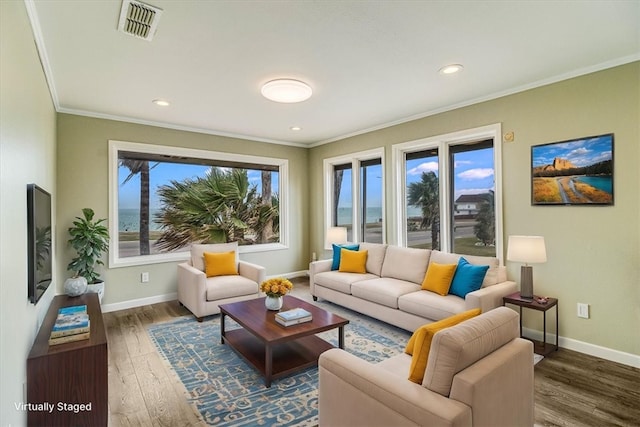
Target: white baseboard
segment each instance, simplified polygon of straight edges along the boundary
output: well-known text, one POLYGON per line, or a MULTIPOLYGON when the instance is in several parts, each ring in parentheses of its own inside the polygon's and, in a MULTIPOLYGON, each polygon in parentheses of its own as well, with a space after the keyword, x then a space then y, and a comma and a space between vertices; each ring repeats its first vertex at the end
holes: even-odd
MULTIPOLYGON (((559 336, 559 347, 564 348, 637 368, 640 368, 640 355, 628 353, 573 339, 559 336)), ((172 301, 177 299, 177 292, 168 294, 155 296, 116 303, 103 305, 101 307, 103 313, 127 309, 163 302, 172 301)), ((523 335, 540 341, 542 336, 542 331, 535 330, 527 328, 523 328, 523 335)), ((307 275, 308 271, 302 270, 300 271, 271 276, 268 277, 278 277, 293 278, 307 275)), ((555 334, 547 333, 547 342, 555 342, 555 334)))
MULTIPOLYGON (((558 341, 559 347, 575 351, 633 367, 640 368, 640 356, 633 354, 624 352, 577 340, 560 336, 558 341)), ((527 328, 523 328, 523 335, 536 340, 542 340, 542 331, 535 330, 527 328)), ((555 342, 556 334, 547 333, 547 342, 555 342)))
MULTIPOLYGON (((163 302, 177 300, 177 292, 168 294, 155 296, 109 304, 102 305, 101 309, 103 313, 127 309, 163 302)), ((304 276, 308 273, 305 269, 300 271, 287 273, 278 275, 268 276, 268 278, 279 277, 291 278, 304 276)))
POLYGON ((170 301, 177 300, 177 292, 163 295, 158 295, 150 297, 125 301, 117 303, 107 304, 101 306, 101 310, 103 313, 133 308, 157 303, 170 301))

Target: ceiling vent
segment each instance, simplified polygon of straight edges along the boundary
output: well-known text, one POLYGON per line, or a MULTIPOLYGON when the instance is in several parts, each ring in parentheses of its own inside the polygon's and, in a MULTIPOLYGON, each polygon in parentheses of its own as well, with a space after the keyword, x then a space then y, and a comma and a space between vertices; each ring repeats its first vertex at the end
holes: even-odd
POLYGON ((118 27, 118 30, 130 35, 149 41, 152 40, 157 30, 157 26, 162 13, 162 9, 134 0, 123 0, 118 27))

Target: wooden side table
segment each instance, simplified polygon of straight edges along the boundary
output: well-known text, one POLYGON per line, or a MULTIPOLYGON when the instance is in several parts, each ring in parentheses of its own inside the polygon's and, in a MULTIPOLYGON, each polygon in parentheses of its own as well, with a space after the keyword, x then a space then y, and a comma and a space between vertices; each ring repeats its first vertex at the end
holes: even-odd
POLYGON ((534 343, 534 353, 545 356, 552 352, 558 350, 558 339, 559 335, 558 322, 558 299, 554 298, 547 298, 547 303, 539 303, 534 295, 534 299, 524 298, 520 297, 520 291, 503 297, 503 305, 510 304, 518 306, 520 313, 520 337, 528 339, 534 343), (522 307, 543 312, 543 336, 542 341, 535 340, 528 338, 522 336, 522 307), (546 342, 546 315, 548 310, 553 307, 555 307, 555 344, 546 342))

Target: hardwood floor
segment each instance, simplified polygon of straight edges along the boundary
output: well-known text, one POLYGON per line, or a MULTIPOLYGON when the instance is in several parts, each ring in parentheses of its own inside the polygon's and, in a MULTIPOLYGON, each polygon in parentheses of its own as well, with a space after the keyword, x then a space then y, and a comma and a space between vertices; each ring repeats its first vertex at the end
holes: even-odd
MULTIPOLYGON (((161 358, 147 334, 146 327, 150 324, 164 322, 190 313, 177 302, 173 301, 104 314, 109 346, 109 426, 202 426, 206 425, 193 407, 187 403, 184 387, 170 367, 161 358)), ((535 423, 542 426, 640 426, 640 369, 634 368, 564 349, 560 349, 535 366, 535 423)), ((308 283, 296 280, 294 295, 308 297, 308 283)))

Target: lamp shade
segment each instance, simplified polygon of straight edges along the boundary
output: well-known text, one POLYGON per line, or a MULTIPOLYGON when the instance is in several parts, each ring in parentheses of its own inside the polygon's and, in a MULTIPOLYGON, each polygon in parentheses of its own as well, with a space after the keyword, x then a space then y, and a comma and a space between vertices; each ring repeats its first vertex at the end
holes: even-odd
POLYGON ((342 244, 347 242, 347 227, 328 227, 326 234, 325 247, 331 247, 332 244, 342 244))
POLYGON ((510 261, 529 263, 543 263, 547 261, 544 237, 540 236, 519 236, 515 235, 509 237, 508 243, 507 258, 510 261))

